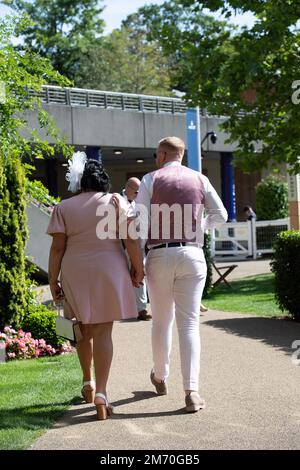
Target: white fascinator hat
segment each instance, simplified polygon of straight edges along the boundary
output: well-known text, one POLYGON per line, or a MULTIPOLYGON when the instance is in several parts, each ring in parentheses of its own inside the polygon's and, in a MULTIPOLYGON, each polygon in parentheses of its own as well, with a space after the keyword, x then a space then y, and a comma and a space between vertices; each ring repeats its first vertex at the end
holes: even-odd
POLYGON ((76 151, 68 162, 68 170, 66 175, 66 179, 69 183, 68 190, 74 193, 81 189, 81 180, 83 175, 85 164, 87 161, 87 157, 85 153, 78 151, 77 153, 76 151))

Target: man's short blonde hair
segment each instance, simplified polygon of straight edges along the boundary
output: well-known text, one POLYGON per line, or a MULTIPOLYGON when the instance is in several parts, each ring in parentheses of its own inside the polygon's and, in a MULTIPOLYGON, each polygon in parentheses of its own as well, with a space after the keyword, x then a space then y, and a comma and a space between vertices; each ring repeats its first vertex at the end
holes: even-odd
POLYGON ((159 148, 164 148, 171 153, 178 152, 182 155, 184 154, 185 149, 185 145, 182 139, 179 138, 174 136, 170 136, 172 137, 167 137, 160 140, 158 144, 159 148))

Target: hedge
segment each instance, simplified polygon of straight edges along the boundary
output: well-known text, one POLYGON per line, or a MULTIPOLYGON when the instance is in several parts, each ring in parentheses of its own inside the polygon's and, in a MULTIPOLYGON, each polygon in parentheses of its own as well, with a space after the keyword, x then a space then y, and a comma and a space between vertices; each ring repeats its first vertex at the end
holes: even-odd
POLYGON ((289 314, 296 320, 300 320, 300 231, 286 231, 280 233, 275 241, 273 259, 271 263, 271 267, 272 271, 275 275, 275 295, 277 303, 282 310, 287 310, 289 314))
POLYGON ((212 268, 211 247, 211 239, 210 234, 205 233, 204 238, 204 242, 203 249, 206 261, 207 267, 207 274, 206 281, 203 293, 203 298, 207 298, 208 295, 212 285, 212 275, 213 277, 212 268))
POLYGON ((4 156, 0 151, 0 330, 6 325, 19 326, 27 310, 27 292, 25 256, 25 246, 27 238, 27 224, 25 198, 25 173, 18 154, 16 154, 12 151, 10 156, 4 156))
POLYGON ((270 175, 257 184, 256 189, 256 213, 258 220, 274 220, 288 217, 288 188, 287 183, 276 176, 270 175))
POLYGON ((53 310, 49 310, 46 306, 42 305, 33 305, 29 307, 29 314, 27 314, 22 322, 22 329, 27 332, 30 331, 33 337, 39 339, 44 339, 48 345, 49 344, 55 348, 57 348, 62 345, 65 341, 64 339, 57 336, 56 333, 56 312, 53 310))

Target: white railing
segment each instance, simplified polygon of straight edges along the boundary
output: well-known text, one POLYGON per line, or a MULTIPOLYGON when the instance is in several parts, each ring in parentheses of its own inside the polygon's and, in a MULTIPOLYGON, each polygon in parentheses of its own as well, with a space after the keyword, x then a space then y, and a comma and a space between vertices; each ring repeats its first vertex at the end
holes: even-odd
POLYGON ((280 231, 288 230, 290 226, 288 218, 268 221, 257 221, 253 219, 246 222, 230 222, 225 224, 219 228, 211 231, 211 253, 213 257, 226 255, 246 257, 251 255, 255 260, 259 254, 273 253, 273 245, 277 235, 280 231))
POLYGON ((42 87, 42 92, 29 91, 30 95, 39 97, 44 102, 48 104, 52 104, 70 106, 93 107, 108 109, 119 109, 129 111, 136 111, 162 113, 181 114, 186 112, 186 106, 185 102, 178 98, 160 97, 158 96, 131 94, 75 88, 52 86, 48 85, 42 87))

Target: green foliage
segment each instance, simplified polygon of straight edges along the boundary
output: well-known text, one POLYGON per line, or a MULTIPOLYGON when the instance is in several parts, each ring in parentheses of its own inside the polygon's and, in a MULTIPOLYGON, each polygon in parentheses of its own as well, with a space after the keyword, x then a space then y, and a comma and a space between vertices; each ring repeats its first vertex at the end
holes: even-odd
POLYGON ((212 274, 213 276, 212 269, 211 245, 211 237, 208 233, 204 235, 204 241, 203 250, 207 266, 207 274, 206 281, 203 293, 203 298, 207 298, 212 286, 212 274))
POLYGON ((47 188, 43 185, 41 181, 35 180, 32 181, 28 179, 26 179, 26 191, 27 195, 40 203, 47 205, 52 205, 57 204, 60 200, 60 198, 56 198, 52 196, 49 195, 49 192, 47 188))
POLYGON ((29 89, 39 93, 43 84, 55 84, 63 86, 70 85, 69 81, 53 69, 49 61, 42 58, 32 51, 25 48, 16 49, 13 45, 13 38, 18 38, 32 23, 26 18, 9 18, 0 21, 0 81, 3 85, 5 93, 4 99, 0 103, 0 147, 5 158, 18 151, 18 156, 32 158, 47 155, 53 156, 56 152, 61 152, 67 157, 72 151, 60 137, 49 114, 45 111, 39 98, 29 93, 29 89), (38 137, 38 133, 27 120, 25 115, 26 111, 34 111, 37 115, 40 128, 44 128, 46 133, 54 137, 56 144, 52 145, 38 137), (21 130, 23 135, 27 134, 26 138, 21 136, 21 130))
POLYGON ((80 70, 75 78, 76 85, 81 87, 120 92, 156 95, 171 95, 171 70, 169 61, 162 53, 162 49, 158 40, 147 40, 147 30, 143 25, 141 18, 137 13, 129 16, 120 29, 117 29, 97 43, 91 47, 87 55, 82 58, 80 70))
POLYGON ((300 16, 300 0, 279 1, 275 0, 226 0, 170 0, 159 6, 152 5, 141 10, 148 25, 152 27, 151 37, 159 38, 166 54, 176 59, 178 67, 177 75, 179 88, 186 93, 187 100, 193 105, 198 105, 215 115, 229 116, 222 128, 230 134, 230 141, 239 141, 239 149, 235 154, 235 164, 247 171, 255 171, 267 166, 272 161, 275 167, 282 162, 288 162, 295 173, 300 172, 300 143, 299 134, 300 106, 292 103, 293 82, 299 80, 299 58, 300 34, 297 22, 300 16), (245 27, 235 32, 220 22, 210 20, 202 14, 205 7, 215 12, 220 8, 227 21, 237 12, 252 12, 258 18, 252 28, 245 27), (259 148, 255 150, 255 142, 259 148))
POLYGON ((26 294, 27 288, 25 268, 25 245, 27 238, 27 232, 25 200, 25 190, 24 192, 25 178, 24 171, 20 161, 17 155, 13 155, 8 159, 4 159, 0 148, 0 329, 7 325, 19 325, 23 317, 27 307, 27 301, 26 294))
POLYGON ((83 55, 87 53, 89 49, 99 41, 99 36, 103 31, 103 21, 98 17, 103 9, 99 7, 99 0, 34 0, 30 2, 23 0, 4 0, 3 2, 22 14, 27 13, 33 22, 26 27, 23 32, 24 42, 29 49, 50 60, 54 69, 71 79, 73 79, 80 68, 80 62, 83 55))
POLYGON ((203 108, 207 104, 201 101, 204 95, 209 95, 213 101, 217 83, 215 75, 215 70, 219 64, 225 63, 230 51, 230 37, 233 27, 225 22, 217 20, 212 16, 206 14, 192 6, 188 8, 182 5, 181 1, 174 0, 164 2, 161 6, 157 5, 145 6, 139 10, 140 15, 144 22, 148 35, 148 40, 157 41, 172 67, 172 87, 186 93, 188 102, 199 105, 199 100, 203 108))
POLYGON ((56 147, 49 145, 47 141, 40 140, 28 124, 25 116, 27 111, 36 110, 41 128, 45 127, 49 133, 57 139, 57 145, 66 156, 71 151, 59 137, 47 114, 43 109, 40 101, 29 93, 29 90, 40 91, 42 85, 49 82, 56 83, 61 85, 69 83, 56 72, 52 68, 48 60, 42 59, 30 50, 16 50, 13 46, 12 38, 18 38, 31 23, 26 19, 13 18, 9 20, 0 20, 0 81, 5 92, 0 103, 0 328, 6 325, 19 326, 27 312, 30 301, 25 262, 25 246, 27 238, 26 200, 25 181, 25 169, 21 162, 22 157, 28 156, 32 157, 46 154, 53 155, 56 147), (21 136, 21 131, 27 133, 27 138, 21 136), (30 140, 34 138, 34 147, 30 140))
POLYGON ((256 189, 256 211, 258 220, 274 220, 288 217, 288 187, 286 182, 275 176, 271 175, 257 184, 256 189))
POLYGON ((271 268, 275 275, 275 292, 276 300, 281 310, 287 310, 292 317, 300 322, 300 291, 299 287, 300 271, 300 231, 287 231, 285 232, 281 232, 278 236, 274 248, 273 260, 271 264, 271 268))
POLYGON ((23 330, 27 332, 31 332, 33 337, 39 339, 44 339, 48 345, 49 344, 55 348, 57 348, 62 345, 65 341, 64 339, 57 337, 56 332, 56 324, 55 320, 57 315, 54 310, 49 310, 46 306, 42 305, 31 305, 29 308, 29 312, 23 320, 21 325, 23 330))

